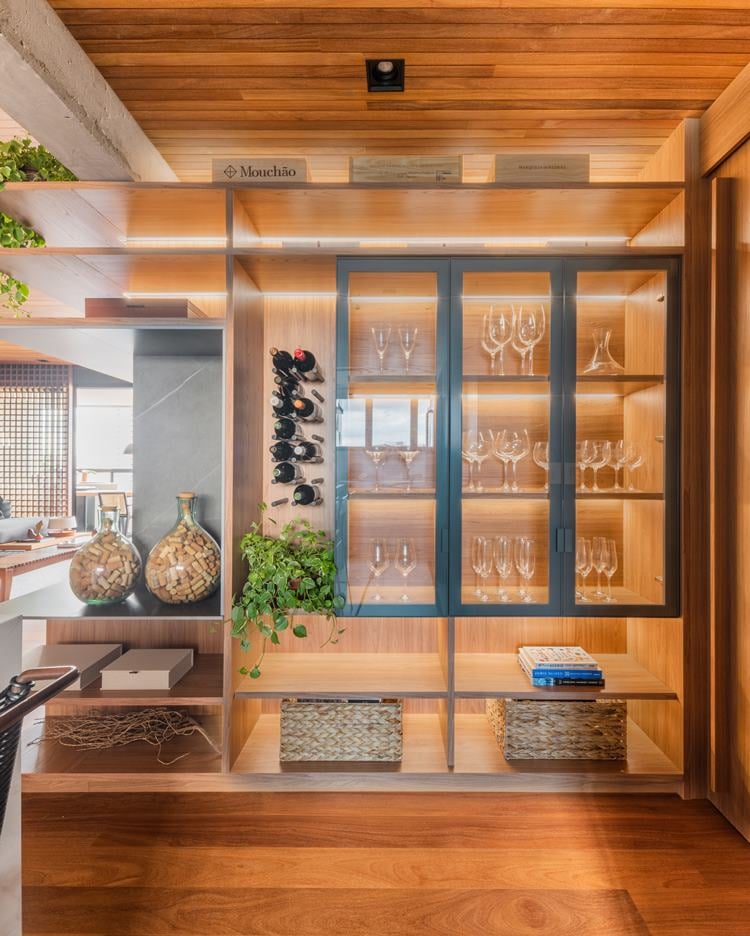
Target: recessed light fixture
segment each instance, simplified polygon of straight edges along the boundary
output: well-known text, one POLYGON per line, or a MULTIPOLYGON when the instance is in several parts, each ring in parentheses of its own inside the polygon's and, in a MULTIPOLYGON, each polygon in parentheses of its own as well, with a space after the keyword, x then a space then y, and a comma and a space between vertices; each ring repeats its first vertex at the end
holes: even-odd
POLYGON ((381 59, 366 59, 366 72, 369 92, 384 91, 403 92, 405 85, 405 59, 385 58, 381 59))

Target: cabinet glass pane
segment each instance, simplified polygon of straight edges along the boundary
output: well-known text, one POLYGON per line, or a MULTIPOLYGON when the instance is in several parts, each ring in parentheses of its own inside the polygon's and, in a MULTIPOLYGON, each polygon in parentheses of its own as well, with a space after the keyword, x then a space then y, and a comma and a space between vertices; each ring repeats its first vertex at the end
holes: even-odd
POLYGON ((662 604, 665 600, 665 510, 667 386, 666 382, 667 312, 667 272, 657 269, 602 271, 578 272, 576 303, 576 539, 576 604, 662 604))
POLYGON ((547 271, 466 271, 463 276, 462 301, 463 310, 461 432, 462 479, 461 596, 464 605, 547 604, 550 599, 550 503, 547 482, 550 428, 550 351, 551 277, 547 271))

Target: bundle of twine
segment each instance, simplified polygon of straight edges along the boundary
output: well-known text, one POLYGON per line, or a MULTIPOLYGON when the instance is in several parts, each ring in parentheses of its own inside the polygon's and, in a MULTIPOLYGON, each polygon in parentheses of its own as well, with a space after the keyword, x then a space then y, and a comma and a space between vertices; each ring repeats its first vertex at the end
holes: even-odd
POLYGON ((187 756, 190 752, 182 753, 168 762, 161 758, 162 745, 181 736, 202 735, 217 754, 220 750, 200 724, 185 713, 173 710, 152 708, 123 713, 110 714, 93 712, 79 715, 49 719, 45 723, 45 733, 32 744, 53 740, 64 746, 89 750, 101 750, 143 741, 157 748, 157 761, 163 766, 169 766, 187 756))

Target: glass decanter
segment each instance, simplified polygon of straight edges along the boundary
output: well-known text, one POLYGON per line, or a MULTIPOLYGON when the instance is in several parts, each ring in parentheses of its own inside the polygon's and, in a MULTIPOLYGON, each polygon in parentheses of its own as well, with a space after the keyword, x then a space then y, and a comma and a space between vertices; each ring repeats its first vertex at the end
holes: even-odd
POLYGON ((79 600, 91 605, 108 605, 123 602, 133 593, 142 569, 141 558, 135 546, 119 529, 119 508, 103 508, 100 512, 99 526, 96 535, 74 554, 69 571, 70 588, 79 600))
POLYGON ((592 375, 619 375, 624 373, 624 367, 615 360, 609 349, 612 332, 612 328, 605 326, 595 326, 592 330, 592 337, 594 345, 594 354, 582 373, 592 375))
POLYGON ((196 520, 194 514, 196 495, 191 492, 184 492, 177 495, 178 510, 177 523, 151 550, 146 563, 145 574, 146 584, 150 592, 163 602, 169 604, 186 604, 200 601, 210 596, 218 588, 221 572, 221 554, 218 544, 196 520))

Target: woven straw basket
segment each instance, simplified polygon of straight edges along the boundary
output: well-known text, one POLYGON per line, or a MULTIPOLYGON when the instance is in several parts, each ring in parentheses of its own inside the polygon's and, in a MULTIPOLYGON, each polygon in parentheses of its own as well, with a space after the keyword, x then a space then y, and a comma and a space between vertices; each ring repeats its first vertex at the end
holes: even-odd
POLYGON ((486 709, 488 719, 506 759, 555 759, 616 760, 626 759, 627 754, 626 722, 627 718, 626 702, 621 701, 545 701, 506 699, 487 700, 486 709))
POLYGON ((372 702, 343 702, 325 701, 307 702, 288 699, 281 701, 281 726, 280 761, 327 761, 398 762, 402 757, 402 702, 395 700, 372 702))

